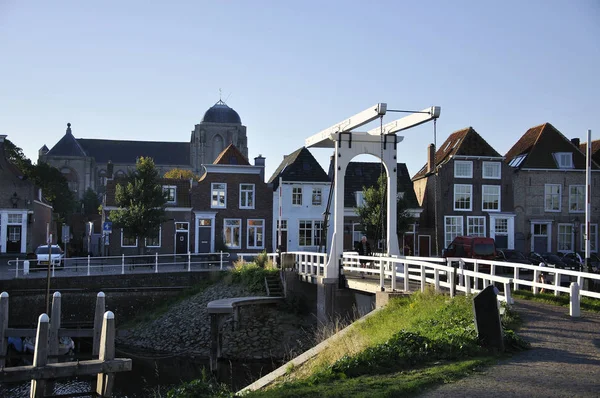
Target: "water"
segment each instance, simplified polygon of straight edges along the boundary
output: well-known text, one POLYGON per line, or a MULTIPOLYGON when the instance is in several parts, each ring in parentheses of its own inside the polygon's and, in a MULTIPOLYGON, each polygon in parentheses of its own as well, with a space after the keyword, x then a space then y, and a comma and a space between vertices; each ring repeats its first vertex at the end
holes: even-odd
MULTIPOLYGON (((131 398, 164 397, 169 389, 184 382, 201 378, 203 368, 209 369, 209 360, 202 358, 178 357, 151 357, 155 354, 140 351, 134 352, 126 351, 130 355, 125 355, 117 351, 117 357, 131 357, 133 361, 131 372, 116 373, 113 397, 118 398, 131 398)), ((281 364, 268 361, 236 362, 222 360, 219 364, 219 371, 216 376, 219 381, 226 384, 235 392, 278 367, 281 364)), ((95 376, 76 378, 55 381, 54 394, 66 394, 85 393, 95 390, 96 382, 95 376)), ((10 385, 0 385, 0 397, 13 398, 29 397, 30 382, 10 385)))

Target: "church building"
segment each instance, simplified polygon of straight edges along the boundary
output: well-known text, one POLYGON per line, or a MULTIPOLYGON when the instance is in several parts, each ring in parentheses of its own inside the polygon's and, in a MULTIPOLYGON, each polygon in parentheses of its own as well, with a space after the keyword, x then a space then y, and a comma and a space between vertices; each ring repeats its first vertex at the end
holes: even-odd
POLYGON ((219 154, 230 144, 235 145, 244 156, 248 157, 246 126, 242 125, 240 117, 236 111, 220 100, 205 112, 202 121, 193 128, 189 142, 136 141, 75 138, 69 122, 65 134, 50 150, 45 144, 39 151, 39 161, 47 163, 59 169, 66 178, 77 198, 81 199, 85 191, 90 188, 97 192, 104 192, 108 178, 125 176, 128 171, 135 168, 137 158, 141 156, 153 158, 156 166, 161 175, 174 168, 190 170, 199 176, 203 174, 202 164, 212 164, 219 154))

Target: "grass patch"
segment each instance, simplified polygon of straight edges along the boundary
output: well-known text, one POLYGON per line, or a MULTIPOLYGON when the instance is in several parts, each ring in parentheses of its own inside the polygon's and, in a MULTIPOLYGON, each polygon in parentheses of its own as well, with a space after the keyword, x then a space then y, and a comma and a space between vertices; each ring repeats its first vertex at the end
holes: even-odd
MULTIPOLYGON (((516 298, 551 304, 561 306, 570 307, 569 294, 560 293, 559 296, 555 296, 554 293, 539 293, 535 296, 531 291, 523 290, 518 290, 513 292, 513 297, 516 298)), ((587 297, 581 297, 580 308, 583 310, 594 312, 600 312, 600 300, 587 297)))
POLYGON ((279 271, 267 257, 266 252, 257 257, 256 261, 251 263, 247 263, 240 260, 234 263, 233 269, 231 269, 228 279, 228 283, 238 284, 242 285, 252 292, 266 294, 265 283, 265 277, 269 275, 279 275, 279 271))

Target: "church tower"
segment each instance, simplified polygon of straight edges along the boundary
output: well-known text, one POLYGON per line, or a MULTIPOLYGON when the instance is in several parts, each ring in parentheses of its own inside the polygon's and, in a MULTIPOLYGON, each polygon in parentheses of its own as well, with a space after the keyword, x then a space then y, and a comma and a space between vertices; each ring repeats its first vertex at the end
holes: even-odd
POLYGON ((206 111, 202 120, 199 124, 196 124, 194 129, 191 133, 190 150, 190 158, 193 171, 198 175, 202 174, 201 164, 212 164, 217 157, 227 146, 231 144, 235 145, 244 156, 248 159, 248 151, 246 131, 246 126, 242 125, 240 117, 237 112, 224 103, 220 99, 217 103, 206 111))

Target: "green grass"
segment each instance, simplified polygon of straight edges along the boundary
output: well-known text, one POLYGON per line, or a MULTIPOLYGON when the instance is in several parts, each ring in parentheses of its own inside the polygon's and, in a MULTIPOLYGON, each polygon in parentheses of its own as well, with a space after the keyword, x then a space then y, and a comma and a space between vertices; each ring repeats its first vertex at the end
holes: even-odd
MULTIPOLYGON (((546 303, 561 306, 570 307, 569 294, 560 293, 559 296, 555 296, 554 293, 539 293, 535 296, 531 291, 523 290, 518 290, 513 292, 513 297, 515 298, 528 300, 546 303)), ((583 310, 595 312, 600 312, 600 300, 587 297, 581 297, 580 308, 583 310)))
POLYGON ((248 263, 241 261, 235 263, 228 276, 229 283, 238 284, 242 285, 252 292, 266 294, 265 283, 265 277, 268 275, 279 275, 279 270, 274 267, 271 261, 265 261, 266 253, 264 257, 259 255, 256 262, 248 263))

